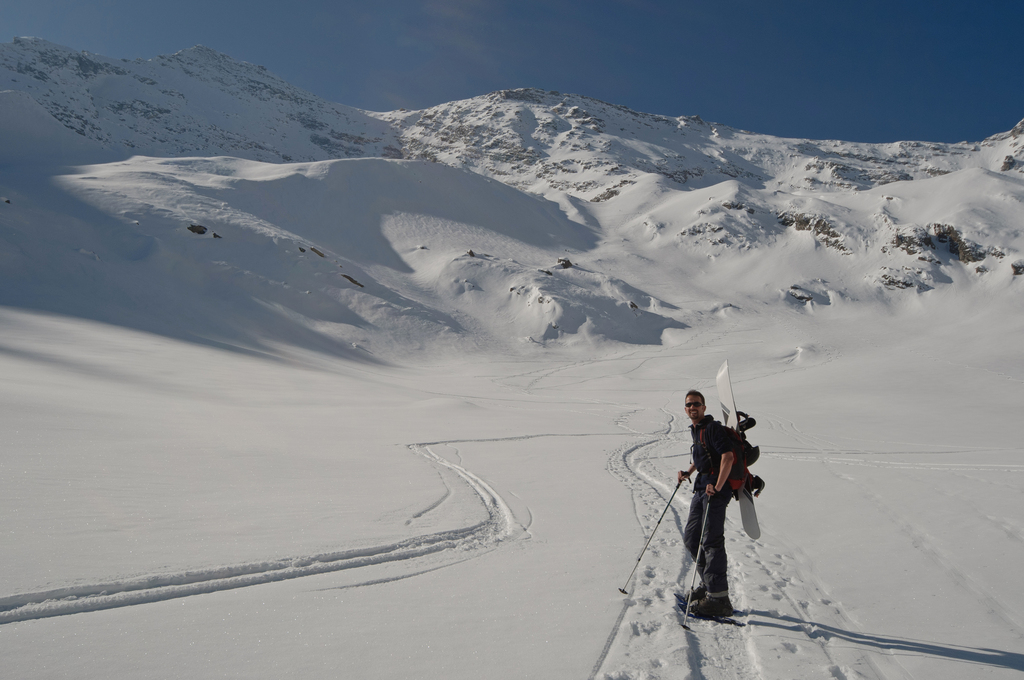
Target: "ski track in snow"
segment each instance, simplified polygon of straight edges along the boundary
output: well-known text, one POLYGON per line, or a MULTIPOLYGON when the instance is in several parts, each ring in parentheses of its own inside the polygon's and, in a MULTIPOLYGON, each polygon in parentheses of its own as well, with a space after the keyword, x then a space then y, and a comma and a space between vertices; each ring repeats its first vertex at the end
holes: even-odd
MULTIPOLYGON (((675 593, 685 593, 690 587, 693 565, 681 541, 689 495, 681 487, 626 587, 630 593, 590 676, 592 680, 657 680, 682 677, 725 678, 825 677, 837 680, 910 678, 894 657, 877 658, 855 646, 832 644, 852 639, 867 639, 808 565, 808 559, 794 546, 765 530, 757 542, 745 537, 731 511, 727 524, 731 596, 739 618, 748 624, 742 628, 691 619, 689 632, 682 628, 683 614, 675 605, 675 593)), ((612 452, 607 469, 632 492, 636 515, 648 539, 674 490, 655 460, 680 456, 679 450, 689 451, 689 436, 684 422, 662 407, 667 424, 664 434, 636 433, 639 439, 612 452)), ((837 447, 800 432, 793 423, 773 423, 818 452, 837 447)), ((622 414, 616 422, 625 429, 632 412, 622 414)))
MULTIPOLYGON (((488 484, 468 470, 434 453, 430 447, 441 443, 409 445, 410 449, 436 466, 453 471, 470 487, 489 513, 487 520, 467 527, 414 537, 386 545, 163 574, 151 575, 96 584, 85 584, 0 597, 0 624, 138 605, 364 567, 431 557, 431 565, 412 574, 366 581, 355 585, 377 584, 435 570, 494 550, 503 542, 527 531, 518 525, 506 503, 488 484), (455 557, 454 561, 445 562, 442 553, 448 558, 455 557)), ((444 482, 446 493, 436 502, 412 516, 415 520, 439 507, 454 491, 444 482)))
POLYGON ((424 516, 437 508, 445 502, 451 495, 452 490, 439 472, 438 477, 445 488, 445 492, 439 499, 422 510, 412 515, 410 519, 406 521, 407 525, 411 524, 413 520, 418 519, 424 516))
POLYGON ((417 558, 456 548, 486 530, 484 525, 418 537, 388 545, 300 557, 217 567, 208 569, 156 575, 98 584, 88 584, 43 591, 0 597, 0 624, 137 605, 298 578, 325 573, 417 558))
MULTIPOLYGON (((631 680, 679 677, 721 677, 760 678, 754 650, 748 650, 746 629, 694 621, 689 634, 682 626, 684 614, 676 607, 675 592, 685 592, 692 572, 692 561, 686 556, 682 541, 682 530, 689 499, 684 498, 687 488, 681 487, 639 564, 633 581, 625 586, 630 593, 602 656, 596 662, 591 677, 612 680, 631 680), (716 625, 714 636, 702 635, 702 629, 716 625)), ((631 490, 638 519, 643 527, 645 539, 650 536, 675 487, 658 480, 663 476, 647 464, 660 453, 674 455, 676 448, 684 445, 670 432, 663 436, 642 440, 614 451, 609 461, 609 471, 631 490)))

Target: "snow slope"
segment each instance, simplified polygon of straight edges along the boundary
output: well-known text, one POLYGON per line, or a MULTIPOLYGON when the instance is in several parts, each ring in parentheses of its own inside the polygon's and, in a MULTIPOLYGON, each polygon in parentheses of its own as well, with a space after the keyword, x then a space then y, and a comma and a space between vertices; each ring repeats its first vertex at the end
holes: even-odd
POLYGON ((865 145, 770 138, 688 118, 654 116, 571 95, 517 89, 417 112, 368 113, 320 101, 255 67, 199 47, 150 61, 120 62, 31 39, 0 45, 0 432, 0 667, 3 677, 265 677, 918 678, 1017 677, 1024 668, 1024 603, 1017 566, 1024 561, 1024 463, 1013 417, 1023 403, 1021 127, 976 144, 865 145), (624 584, 689 458, 683 395, 696 386, 715 404, 714 375, 728 357, 739 407, 755 416, 767 489, 757 504, 764 534, 751 542, 732 508, 727 526, 731 587, 744 629, 695 622, 687 632, 673 601, 692 573, 680 539, 689 494, 681 489, 631 580, 624 584))
POLYGON ((65 126, 118 152, 173 156, 188 155, 201 151, 205 155, 229 154, 245 158, 279 162, 371 155, 396 155, 399 151, 389 149, 388 126, 353 108, 329 103, 281 80, 261 67, 241 62, 201 46, 153 59, 130 62, 77 51, 36 38, 15 38, 12 43, 0 45, 0 87, 28 93, 65 126))

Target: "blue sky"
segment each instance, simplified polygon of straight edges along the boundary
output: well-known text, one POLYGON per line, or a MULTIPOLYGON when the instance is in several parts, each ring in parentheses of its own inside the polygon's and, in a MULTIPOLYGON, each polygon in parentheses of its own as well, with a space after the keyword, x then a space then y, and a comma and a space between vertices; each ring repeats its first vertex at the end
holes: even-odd
POLYGON ((781 136, 875 142, 903 140, 974 141, 1011 128, 1024 117, 1024 2, 781 1, 597 0, 591 2, 475 0, 294 2, 193 0, 154 3, 137 0, 4 0, 0 18, 0 41, 28 35, 115 58, 149 58, 200 44, 265 67, 292 83, 333 101, 370 110, 416 109, 512 87, 534 87, 586 95, 653 114, 692 115, 736 127, 781 136))

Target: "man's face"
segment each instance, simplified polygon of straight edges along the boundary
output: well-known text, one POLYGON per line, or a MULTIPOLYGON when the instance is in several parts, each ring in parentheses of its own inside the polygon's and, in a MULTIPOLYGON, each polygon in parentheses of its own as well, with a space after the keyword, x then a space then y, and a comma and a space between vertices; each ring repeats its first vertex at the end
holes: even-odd
POLYGON ((696 422, 704 418, 706 406, 705 406, 700 398, 694 395, 687 397, 685 404, 685 413, 692 421, 696 422))

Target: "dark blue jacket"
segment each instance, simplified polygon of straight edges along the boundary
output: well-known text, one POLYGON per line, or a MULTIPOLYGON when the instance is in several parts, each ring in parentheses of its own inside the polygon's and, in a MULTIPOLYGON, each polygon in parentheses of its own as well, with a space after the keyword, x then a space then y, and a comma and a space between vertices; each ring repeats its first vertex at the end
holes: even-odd
POLYGON ((690 426, 693 442, 692 455, 694 464, 699 474, 696 480, 696 489, 702 489, 708 484, 716 484, 722 453, 732 451, 734 447, 732 442, 724 431, 724 427, 710 415, 706 415, 699 424, 690 426), (702 438, 709 442, 711 451, 706 451, 701 442, 702 438), (701 431, 705 431, 703 438, 701 431))

